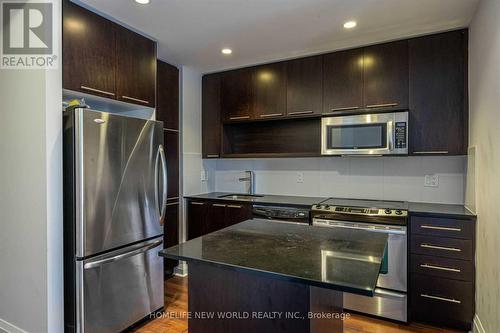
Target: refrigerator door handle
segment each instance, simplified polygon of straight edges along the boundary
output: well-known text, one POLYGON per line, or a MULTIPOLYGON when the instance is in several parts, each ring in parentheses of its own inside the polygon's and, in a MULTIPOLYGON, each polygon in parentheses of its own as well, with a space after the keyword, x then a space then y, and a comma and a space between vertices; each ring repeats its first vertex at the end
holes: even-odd
POLYGON ((163 225, 166 212, 167 195, 168 195, 167 165, 164 149, 163 145, 160 145, 159 148, 160 158, 162 165, 162 181, 163 179, 162 187, 163 185, 162 192, 162 200, 160 212, 160 225, 163 225))
POLYGON ((156 241, 149 242, 140 247, 128 252, 123 252, 110 257, 98 258, 97 260, 93 261, 86 262, 84 265, 84 269, 89 269, 97 267, 123 259, 145 252, 149 250, 158 246, 163 243, 163 240, 154 240, 156 241))

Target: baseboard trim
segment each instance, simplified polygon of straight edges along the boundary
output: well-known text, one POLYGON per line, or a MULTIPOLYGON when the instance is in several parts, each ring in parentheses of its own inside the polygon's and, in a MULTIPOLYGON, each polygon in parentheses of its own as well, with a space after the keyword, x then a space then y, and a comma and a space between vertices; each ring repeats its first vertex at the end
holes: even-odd
POLYGON ((187 265, 185 261, 180 261, 178 266, 174 268, 174 275, 182 277, 184 277, 188 275, 188 269, 187 265))
POLYGON ((473 333, 486 333, 486 332, 482 323, 480 319, 477 314, 474 316, 473 325, 473 333))
POLYGON ((0 319, 0 331, 2 331, 2 330, 8 333, 28 333, 28 332, 6 321, 2 319, 0 319))

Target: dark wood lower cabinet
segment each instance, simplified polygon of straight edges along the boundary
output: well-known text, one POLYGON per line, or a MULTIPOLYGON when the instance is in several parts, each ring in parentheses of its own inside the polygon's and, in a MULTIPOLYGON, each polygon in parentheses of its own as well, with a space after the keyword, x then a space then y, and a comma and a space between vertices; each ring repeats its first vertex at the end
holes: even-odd
MULTIPOLYGON (((167 202, 164 229, 164 247, 167 248, 179 244, 179 201, 167 202)), ((178 264, 178 260, 164 259, 164 267, 165 275, 168 276, 172 275, 174 269, 178 264)))
POLYGON ((188 240, 219 230, 226 227, 246 220, 251 218, 251 205, 240 203, 228 203, 223 201, 211 200, 187 200, 187 224, 188 240))
POLYGON ((475 311, 475 264, 474 260, 475 246, 475 218, 471 217, 460 219, 437 215, 433 216, 410 216, 411 231, 410 238, 410 279, 409 295, 410 299, 410 319, 435 325, 470 331, 475 311))

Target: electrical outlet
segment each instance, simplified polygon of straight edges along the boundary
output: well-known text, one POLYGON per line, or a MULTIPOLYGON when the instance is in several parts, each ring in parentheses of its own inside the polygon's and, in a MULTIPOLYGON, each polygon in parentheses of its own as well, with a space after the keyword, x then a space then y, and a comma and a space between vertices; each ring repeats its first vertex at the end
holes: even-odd
POLYGON ((304 181, 304 177, 303 172, 297 172, 296 177, 296 182, 299 183, 303 183, 304 181))
POLYGON ((439 187, 439 179, 438 175, 434 174, 435 175, 425 175, 424 184, 425 187, 439 187))
POLYGON ((207 181, 207 174, 205 170, 202 170, 201 173, 201 181, 203 182, 207 181))

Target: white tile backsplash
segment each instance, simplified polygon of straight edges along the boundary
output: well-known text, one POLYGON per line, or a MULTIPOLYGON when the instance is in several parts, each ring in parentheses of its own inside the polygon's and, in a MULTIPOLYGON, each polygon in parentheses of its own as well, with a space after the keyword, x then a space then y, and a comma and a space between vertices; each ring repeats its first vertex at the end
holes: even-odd
POLYGON ((254 170, 256 177, 256 192, 264 194, 276 194, 314 196, 400 200, 423 202, 450 203, 463 204, 464 200, 465 165, 467 157, 461 156, 440 157, 391 157, 369 158, 344 158, 336 157, 312 158, 242 159, 230 159, 218 160, 210 166, 209 188, 213 188, 217 191, 234 192, 244 192, 244 184, 238 182, 238 178, 243 176, 243 170, 254 170), (424 187, 424 178, 425 174, 437 174, 439 178, 439 188, 424 187), (304 177, 302 184, 297 182, 297 172, 302 172, 304 177))

